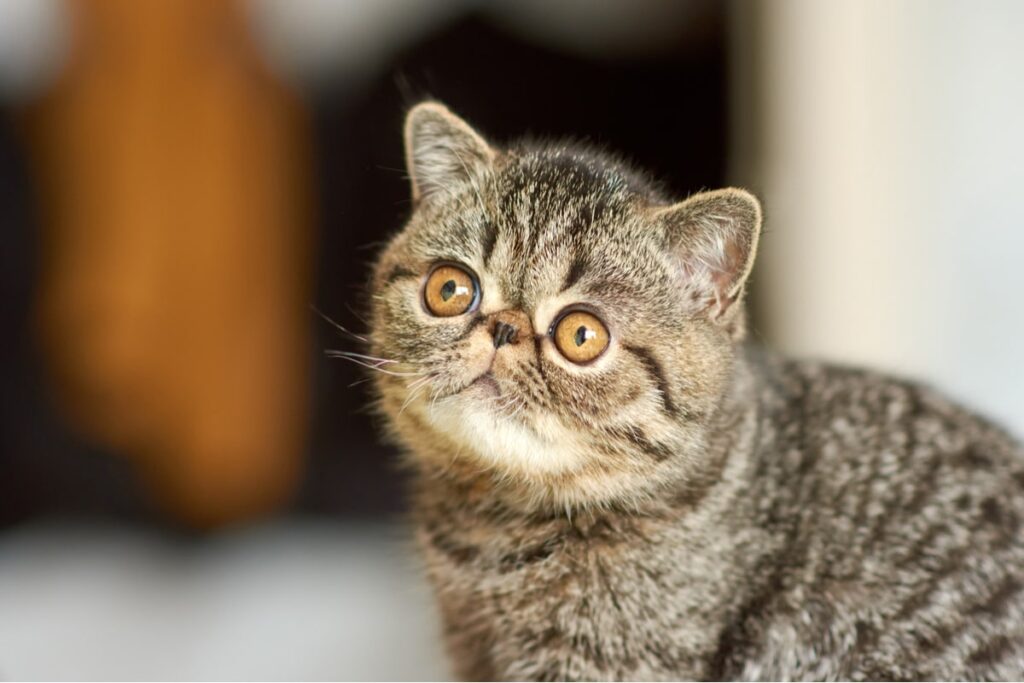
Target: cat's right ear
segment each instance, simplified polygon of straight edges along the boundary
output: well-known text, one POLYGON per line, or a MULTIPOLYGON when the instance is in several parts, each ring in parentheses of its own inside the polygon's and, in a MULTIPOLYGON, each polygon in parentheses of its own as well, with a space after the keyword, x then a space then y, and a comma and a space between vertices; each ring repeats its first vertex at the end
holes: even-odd
POLYGON ((684 282, 696 300, 701 301, 712 320, 729 322, 743 297, 745 284, 754 263, 761 228, 762 214, 759 201, 747 191, 735 187, 697 194, 678 204, 658 209, 654 214, 664 221, 670 249, 677 256, 684 282))
POLYGON ((412 199, 415 205, 425 199, 449 193, 477 180, 490 169, 496 156, 495 150, 467 123, 453 114, 444 106, 435 102, 424 102, 414 107, 406 117, 404 134, 407 169, 411 180, 412 199))

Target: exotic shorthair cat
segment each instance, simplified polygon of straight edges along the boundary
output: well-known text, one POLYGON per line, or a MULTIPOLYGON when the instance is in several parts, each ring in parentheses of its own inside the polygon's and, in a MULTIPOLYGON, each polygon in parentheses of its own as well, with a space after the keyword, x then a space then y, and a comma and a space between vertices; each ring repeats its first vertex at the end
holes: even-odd
POLYGON ((998 428, 920 386, 863 371, 782 359, 745 345, 743 295, 758 243, 762 215, 756 198, 738 188, 705 192, 675 203, 617 160, 590 149, 555 144, 497 149, 439 103, 423 103, 409 113, 404 134, 413 198, 412 217, 380 257, 374 274, 371 344, 381 408, 414 470, 413 514, 457 674, 468 679, 1005 679, 1024 678, 1024 453, 998 428))

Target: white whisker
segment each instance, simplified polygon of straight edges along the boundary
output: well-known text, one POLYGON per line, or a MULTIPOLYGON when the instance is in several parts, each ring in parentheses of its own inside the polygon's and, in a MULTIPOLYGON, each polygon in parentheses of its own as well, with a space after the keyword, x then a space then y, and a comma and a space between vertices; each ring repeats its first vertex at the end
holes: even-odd
POLYGON ((372 356, 354 352, 339 350, 329 350, 324 353, 329 357, 343 357, 358 358, 382 364, 390 364, 399 363, 400 361, 372 356))
POLYGON ((421 371, 407 372, 392 370, 383 368, 376 364, 346 355, 332 354, 328 354, 332 357, 346 360, 366 368, 389 375, 399 377, 417 377, 423 374, 421 371))
POLYGON ((369 343, 368 338, 362 335, 353 332, 349 330, 335 321, 315 307, 313 304, 310 304, 310 309, 324 319, 329 324, 341 333, 364 343, 369 343))
POLYGON ((398 413, 399 417, 403 413, 406 408, 424 391, 426 390, 426 385, 422 384, 415 390, 410 393, 405 400, 402 405, 398 413))

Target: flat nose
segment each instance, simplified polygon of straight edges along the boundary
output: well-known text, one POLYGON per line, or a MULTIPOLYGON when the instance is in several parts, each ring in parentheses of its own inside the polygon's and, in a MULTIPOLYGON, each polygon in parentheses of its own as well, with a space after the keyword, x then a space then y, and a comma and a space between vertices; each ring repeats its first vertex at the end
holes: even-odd
POLYGON ((529 319, 524 313, 517 311, 502 311, 492 315, 488 325, 496 349, 508 344, 514 345, 529 337, 532 331, 529 319))

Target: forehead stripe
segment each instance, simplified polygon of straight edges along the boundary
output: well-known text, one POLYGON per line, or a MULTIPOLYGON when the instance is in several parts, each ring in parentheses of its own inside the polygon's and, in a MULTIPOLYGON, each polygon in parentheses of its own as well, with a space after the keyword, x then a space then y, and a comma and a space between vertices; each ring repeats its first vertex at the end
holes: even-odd
POLYGON ((582 256, 577 254, 574 258, 567 273, 561 289, 561 291, 567 290, 577 283, 586 268, 586 264, 582 256))
POLYGON ((497 241, 497 224, 493 221, 487 221, 483 237, 483 248, 482 259, 484 266, 488 265, 497 241))

